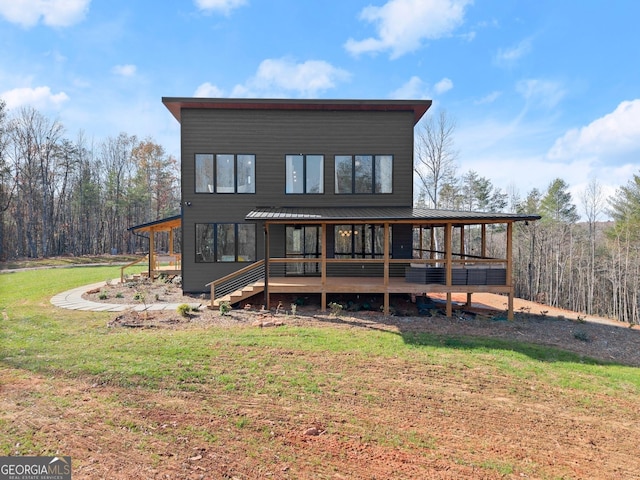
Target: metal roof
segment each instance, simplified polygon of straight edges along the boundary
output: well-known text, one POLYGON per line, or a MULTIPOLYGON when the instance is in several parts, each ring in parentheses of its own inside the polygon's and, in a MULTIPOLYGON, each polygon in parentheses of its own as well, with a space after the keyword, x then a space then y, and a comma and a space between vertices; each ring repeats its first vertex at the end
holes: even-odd
POLYGON ((403 100, 329 99, 325 100, 315 99, 254 99, 173 97, 163 97, 162 102, 177 120, 181 122, 181 109, 267 110, 295 110, 328 111, 407 111, 414 113, 414 123, 416 125, 432 104, 432 100, 403 100))
POLYGON ((310 221, 314 222, 359 221, 404 221, 436 223, 462 222, 467 223, 504 223, 520 221, 533 221, 541 219, 540 215, 459 211, 406 207, 345 207, 323 208, 297 207, 257 208, 246 214, 245 220, 250 221, 285 222, 297 222, 310 221))

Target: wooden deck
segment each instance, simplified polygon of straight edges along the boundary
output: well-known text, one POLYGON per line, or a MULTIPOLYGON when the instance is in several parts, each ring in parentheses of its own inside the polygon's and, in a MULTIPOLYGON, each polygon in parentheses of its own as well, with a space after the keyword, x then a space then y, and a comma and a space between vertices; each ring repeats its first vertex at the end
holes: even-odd
POLYGON ((452 316, 452 293, 467 293, 467 303, 471 304, 472 293, 495 293, 508 295, 508 318, 513 319, 513 288, 508 285, 451 285, 411 283, 400 277, 391 277, 387 279, 371 277, 327 277, 324 286, 321 277, 270 277, 267 285, 268 295, 274 293, 319 293, 321 297, 321 309, 327 309, 327 294, 336 293, 375 293, 382 294, 384 298, 384 312, 389 312, 390 301, 389 294, 404 294, 425 295, 429 293, 445 293, 447 298, 446 309, 447 316, 452 316))
POLYGON ((358 277, 327 277, 324 289, 321 277, 270 277, 268 283, 269 293, 320 293, 324 292, 329 293, 396 293, 423 294, 431 292, 438 293, 456 292, 465 293, 485 292, 490 293, 510 293, 511 287, 503 285, 456 285, 448 286, 440 284, 421 284, 408 282, 402 277, 392 277, 388 279, 388 285, 385 287, 384 278, 358 277))

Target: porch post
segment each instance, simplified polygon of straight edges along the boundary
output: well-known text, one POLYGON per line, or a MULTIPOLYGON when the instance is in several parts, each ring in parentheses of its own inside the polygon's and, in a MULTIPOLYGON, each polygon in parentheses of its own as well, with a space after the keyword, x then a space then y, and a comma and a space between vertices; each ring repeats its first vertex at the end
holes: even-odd
POLYGON ((487 254, 487 224, 483 222, 482 227, 482 231, 481 236, 482 234, 480 250, 480 255, 483 259, 486 258, 487 254))
POLYGON ((321 265, 320 263, 321 270, 321 311, 326 311, 327 307, 327 294, 326 290, 327 268, 327 230, 328 226, 327 223, 321 223, 321 265))
POLYGON ((452 224, 448 222, 445 226, 445 261, 446 265, 445 270, 445 276, 447 289, 446 298, 446 317, 452 317, 452 291, 451 293, 452 282, 452 224))
MULTIPOLYGON (((466 260, 466 249, 465 238, 466 234, 465 229, 465 224, 460 225, 460 247, 459 251, 461 260, 466 260)), ((470 308, 472 301, 472 293, 468 292, 466 296, 466 306, 470 308)), ((466 268, 466 263, 462 265, 466 268)))
POLYGON ((155 250, 155 232, 152 227, 149 232, 149 277, 153 282, 155 271, 155 261, 156 257, 155 250))
POLYGON ((436 243, 435 226, 431 224, 430 231, 430 253, 429 258, 433 260, 434 259, 436 258, 436 254, 434 251, 434 244, 436 243))
POLYGON ((385 315, 389 315, 390 308, 389 293, 389 252, 390 248, 389 241, 389 223, 384 223, 384 262, 383 266, 384 276, 383 280, 384 288, 384 303, 383 312, 385 315))
POLYGON ((512 248, 513 222, 509 222, 507 225, 507 250, 506 255, 507 259, 506 282, 509 287, 508 300, 508 320, 514 320, 514 289, 512 277, 512 258, 513 260, 512 248))
POLYGON ((264 309, 269 311, 270 305, 270 297, 268 288, 269 278, 269 263, 270 253, 269 232, 269 228, 268 223, 265 222, 264 227, 264 270, 265 270, 264 277, 264 309))

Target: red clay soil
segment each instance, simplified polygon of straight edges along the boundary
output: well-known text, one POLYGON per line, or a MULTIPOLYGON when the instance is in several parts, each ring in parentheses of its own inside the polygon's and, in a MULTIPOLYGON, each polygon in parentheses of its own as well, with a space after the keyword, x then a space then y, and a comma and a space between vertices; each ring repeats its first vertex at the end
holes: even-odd
MULTIPOLYGON (((205 382, 178 389, 150 389, 94 383, 92 379, 43 376, 4 366, 0 369, 0 430, 30 439, 27 445, 3 445, 5 455, 37 455, 43 450, 73 457, 73 479, 526 479, 640 479, 638 385, 618 385, 629 393, 578 390, 539 373, 545 372, 545 361, 539 361, 538 373, 507 374, 489 362, 470 365, 437 357, 430 361, 368 355, 357 351, 331 353, 238 345, 231 355, 218 355, 213 344, 210 357, 202 359, 218 378, 237 368, 237 358, 255 358, 257 372, 243 373, 254 385, 226 388, 219 382, 205 382), (312 378, 317 388, 295 387, 298 393, 269 391, 269 379, 312 378)), ((575 352, 587 345, 619 363, 640 365, 640 331, 621 325, 575 321, 568 311, 559 319, 555 310, 516 301, 517 320, 513 322, 488 320, 481 315, 466 317, 390 317, 367 313, 334 317, 306 312, 297 317, 236 310, 226 317, 208 311, 187 321, 165 312, 153 318, 154 327, 191 328, 207 342, 207 328, 254 328, 257 335, 261 325, 280 323, 325 328, 385 330, 398 333, 425 332, 443 335, 496 336, 548 344, 575 344, 575 352), (627 342, 621 353, 608 347, 627 342), (547 311, 544 316, 533 317, 536 308, 547 311), (591 341, 576 338, 577 328, 591 341)), ((474 294, 475 308, 491 307, 504 311, 505 297, 474 294)))

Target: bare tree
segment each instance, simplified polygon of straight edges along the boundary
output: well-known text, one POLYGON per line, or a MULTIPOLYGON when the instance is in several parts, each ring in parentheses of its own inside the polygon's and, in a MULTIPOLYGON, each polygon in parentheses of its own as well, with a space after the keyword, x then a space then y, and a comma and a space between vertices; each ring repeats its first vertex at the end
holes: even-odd
POLYGON ((456 164, 457 153, 454 148, 454 141, 455 121, 448 117, 445 111, 440 111, 436 117, 430 116, 425 120, 417 136, 416 149, 416 156, 414 169, 421 184, 421 188, 426 194, 425 198, 432 208, 440 208, 439 195, 443 186, 455 184, 456 164))
POLYGON ((9 126, 6 109, 6 103, 0 98, 0 261, 5 260, 7 256, 5 245, 5 213, 9 208, 15 189, 16 183, 11 166, 6 154, 9 141, 9 126))
POLYGON ((596 242, 597 222, 604 209, 605 197, 602 188, 597 179, 593 178, 582 193, 581 198, 582 207, 587 220, 588 230, 588 238, 589 258, 587 267, 589 274, 586 279, 586 306, 586 313, 592 314, 593 310, 596 279, 596 242))

